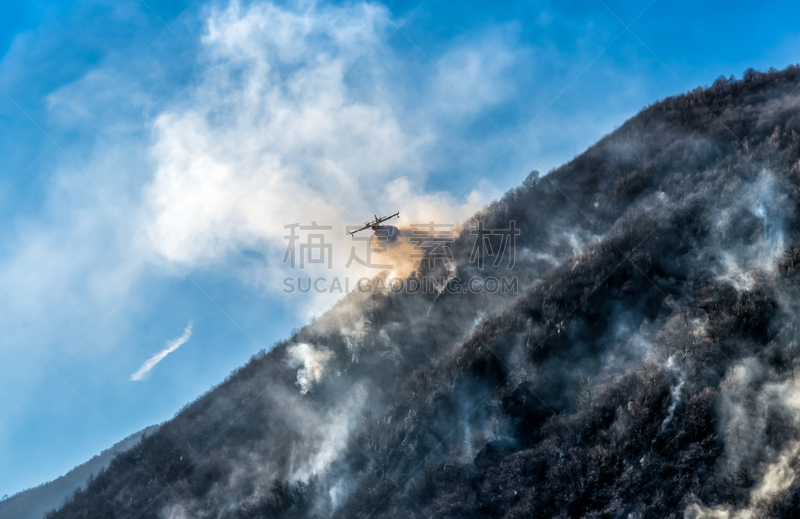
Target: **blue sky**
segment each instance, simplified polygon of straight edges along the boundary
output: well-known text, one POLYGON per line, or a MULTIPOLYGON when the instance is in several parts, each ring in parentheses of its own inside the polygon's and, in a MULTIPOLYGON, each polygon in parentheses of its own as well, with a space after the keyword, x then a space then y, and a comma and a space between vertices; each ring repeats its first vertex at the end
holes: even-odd
MULTIPOLYGON (((497 7, 486 2, 293 3, 249 2, 122 2, 7 2, 0 6, 0 153, 0 226, 0 391, 0 494, 11 494, 59 476, 130 433, 169 418, 262 348, 266 349, 333 303, 337 296, 283 293, 284 224, 317 222, 339 228, 379 212, 402 211, 408 218, 458 220, 520 182, 532 168, 545 172, 576 155, 651 102, 747 69, 781 68, 800 61, 796 2, 771 2, 769 7, 742 2, 509 2, 497 7), (131 378, 145 362, 166 349, 171 350, 141 376, 131 378)), ((338 237, 335 271, 342 275, 349 246, 338 237)))

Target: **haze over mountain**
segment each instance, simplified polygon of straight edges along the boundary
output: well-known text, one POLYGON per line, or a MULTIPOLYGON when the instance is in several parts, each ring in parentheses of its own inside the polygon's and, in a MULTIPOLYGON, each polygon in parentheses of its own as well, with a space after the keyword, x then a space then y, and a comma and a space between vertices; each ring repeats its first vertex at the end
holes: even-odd
MULTIPOLYGON (((800 396, 794 376, 798 354, 796 317, 800 300, 800 236, 797 209, 800 169, 800 67, 780 71, 746 71, 742 80, 719 78, 712 86, 652 104, 580 156, 542 177, 536 174, 466 222, 452 245, 453 265, 422 263, 412 279, 447 279, 449 290, 432 293, 351 293, 325 315, 252 360, 109 465, 49 518, 484 517, 789 517, 800 505, 800 396), (508 229, 512 220, 517 230, 514 263, 475 262, 473 228, 508 229), (458 292, 459 280, 516 276, 518 293, 458 292)), ((390 245, 398 260, 409 253, 405 239, 390 245)), ((502 250, 502 235, 487 235, 493 251, 502 250)))

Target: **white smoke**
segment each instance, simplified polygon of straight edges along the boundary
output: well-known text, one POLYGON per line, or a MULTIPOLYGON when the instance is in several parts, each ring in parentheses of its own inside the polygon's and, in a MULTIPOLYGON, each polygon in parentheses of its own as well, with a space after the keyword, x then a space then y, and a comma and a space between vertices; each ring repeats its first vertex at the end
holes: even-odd
POLYGON ((800 440, 788 441, 780 451, 766 447, 765 434, 766 415, 771 407, 779 407, 787 410, 795 429, 800 427, 800 390, 791 379, 765 382, 756 395, 752 393, 753 384, 767 377, 774 377, 758 359, 752 358, 741 363, 730 371, 722 385, 722 400, 720 412, 725 431, 725 469, 734 472, 756 457, 757 452, 766 452, 767 460, 757 466, 757 472, 761 475, 757 485, 750 489, 747 505, 741 508, 730 506, 706 507, 700 503, 692 503, 684 512, 685 519, 751 519, 759 516, 759 508, 786 490, 794 483, 797 476, 796 468, 800 459, 800 440))
POLYGON ((306 343, 301 343, 287 348, 288 357, 287 362, 288 367, 294 369, 299 367, 297 374, 297 384, 301 389, 301 393, 305 394, 311 389, 314 383, 321 380, 327 364, 332 356, 332 352, 326 349, 315 349, 313 346, 306 343))
MULTIPOLYGON (((448 76, 462 83, 462 76, 481 82, 472 103, 449 106, 453 93, 439 88, 426 89, 428 98, 409 106, 396 80, 401 66, 383 41, 394 26, 389 10, 376 3, 354 3, 343 6, 325 6, 312 3, 280 5, 269 2, 244 3, 232 2, 224 9, 212 9, 198 55, 212 68, 199 83, 190 88, 182 102, 158 114, 153 121, 153 145, 149 152, 156 173, 144 190, 144 230, 163 251, 188 268, 224 263, 243 251, 256 251, 269 261, 232 271, 249 283, 280 293, 286 270, 276 269, 287 247, 285 224, 332 226, 324 241, 332 245, 333 269, 307 264, 303 276, 373 277, 377 272, 354 263, 344 271, 354 243, 345 232, 346 225, 360 224, 375 213, 401 211, 402 223, 435 221, 449 223, 463 220, 500 193, 486 181, 479 182, 461 199, 442 191, 428 191, 424 188, 441 155, 439 125, 484 106, 502 102, 510 92, 494 83, 509 81, 500 73, 512 66, 513 56, 495 42, 505 61, 499 64, 492 53, 469 53, 470 60, 459 59, 467 50, 454 49, 446 56, 448 76), (355 70, 359 80, 347 80, 355 70)), ((319 315, 342 296, 330 293, 306 298, 310 317, 319 315)), ((439 85, 438 76, 419 79, 439 85)), ((402 261, 392 258, 396 269, 402 261)))
POLYGON ((663 421, 659 430, 659 434, 663 433, 666 428, 672 420, 676 409, 681 400, 681 392, 686 380, 686 374, 677 364, 672 357, 669 357, 666 364, 666 368, 676 374, 678 378, 677 384, 674 384, 671 388, 671 403, 668 409, 667 417, 663 421))
POLYGON ((785 240, 784 221, 792 212, 792 207, 784 193, 780 188, 777 177, 770 170, 762 170, 755 182, 737 189, 730 194, 736 197, 731 205, 720 211, 720 216, 716 223, 717 231, 723 233, 727 230, 735 234, 741 233, 741 223, 738 218, 742 211, 748 212, 761 223, 761 238, 748 246, 730 248, 720 247, 720 261, 718 279, 729 282, 739 290, 749 290, 755 281, 754 273, 759 272, 774 273, 778 259, 785 249, 785 240))

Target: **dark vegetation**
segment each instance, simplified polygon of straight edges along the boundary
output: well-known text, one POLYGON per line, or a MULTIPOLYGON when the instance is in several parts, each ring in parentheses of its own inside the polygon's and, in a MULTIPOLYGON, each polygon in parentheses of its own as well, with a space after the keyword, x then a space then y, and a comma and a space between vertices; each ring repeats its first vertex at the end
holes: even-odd
MULTIPOLYGON (((569 163, 541 178, 535 174, 473 218, 489 228, 506 228, 512 219, 520 229, 513 271, 488 263, 482 271, 469 261, 475 237, 463 231, 453 247, 457 277, 518 275, 520 294, 351 295, 324 316, 250 362, 124 454, 48 518, 63 518, 480 517, 703 517, 709 510, 746 511, 753 517, 800 517, 800 481, 778 467, 794 467, 800 459, 800 395, 794 385, 798 330, 794 320, 800 300, 800 237, 797 206, 800 176, 800 68, 745 72, 743 80, 719 78, 712 86, 655 103, 569 163), (302 373, 315 359, 302 354, 301 343, 319 354, 320 377, 302 373)), ((440 269, 418 271, 415 276, 442 276, 440 269)))

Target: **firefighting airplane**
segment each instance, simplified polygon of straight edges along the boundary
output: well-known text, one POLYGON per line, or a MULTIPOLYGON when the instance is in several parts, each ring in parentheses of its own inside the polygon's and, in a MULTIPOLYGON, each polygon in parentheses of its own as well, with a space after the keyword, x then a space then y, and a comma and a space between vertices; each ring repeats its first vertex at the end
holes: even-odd
POLYGON ((392 215, 387 216, 379 218, 377 215, 374 215, 375 219, 371 222, 365 222, 365 226, 359 229, 349 232, 349 234, 353 235, 358 232, 365 230, 369 228, 374 230, 382 223, 394 217, 399 217, 399 211, 392 215))

